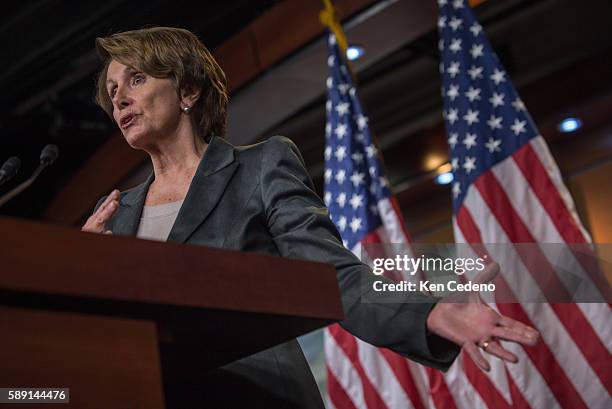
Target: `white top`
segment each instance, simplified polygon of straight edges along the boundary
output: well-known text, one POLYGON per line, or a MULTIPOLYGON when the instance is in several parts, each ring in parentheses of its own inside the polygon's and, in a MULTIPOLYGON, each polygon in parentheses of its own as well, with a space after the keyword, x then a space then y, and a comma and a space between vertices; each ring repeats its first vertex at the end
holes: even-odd
POLYGON ((140 238, 162 241, 166 241, 168 237, 183 202, 183 200, 165 204, 152 206, 144 206, 140 220, 140 222, 136 236, 140 238))

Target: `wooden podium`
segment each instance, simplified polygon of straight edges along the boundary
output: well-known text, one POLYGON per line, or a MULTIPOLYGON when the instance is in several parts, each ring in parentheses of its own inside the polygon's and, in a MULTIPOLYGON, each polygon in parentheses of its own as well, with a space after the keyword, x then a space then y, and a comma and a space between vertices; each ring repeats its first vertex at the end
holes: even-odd
MULTIPOLYGON (((343 318, 335 271, 331 265, 211 248, 150 241, 127 237, 98 235, 57 226, 0 217, 0 387, 70 387, 70 404, 44 404, 43 408, 162 408, 172 405, 164 400, 164 379, 192 379, 206 371, 273 346, 343 318)), ((36 407, 19 403, 18 408, 36 407)))

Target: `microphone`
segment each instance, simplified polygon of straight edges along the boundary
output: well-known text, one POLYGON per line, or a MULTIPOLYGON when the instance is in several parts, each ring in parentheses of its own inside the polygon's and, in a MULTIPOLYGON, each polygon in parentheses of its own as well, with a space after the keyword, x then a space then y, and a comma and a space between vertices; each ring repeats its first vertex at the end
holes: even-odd
POLYGON ((17 174, 19 170, 21 165, 21 160, 17 157, 14 156, 7 159, 0 169, 0 185, 1 185, 11 179, 17 174))
POLYGON ((44 147, 40 155, 40 163, 30 178, 25 181, 1 197, 0 198, 0 207, 29 187, 37 178, 44 169, 55 161, 59 154, 58 146, 50 144, 44 147))
POLYGON ((43 149, 40 156, 40 163, 45 165, 45 167, 50 165, 54 163, 54 162, 57 158, 59 154, 58 148, 56 145, 52 144, 47 144, 43 149))

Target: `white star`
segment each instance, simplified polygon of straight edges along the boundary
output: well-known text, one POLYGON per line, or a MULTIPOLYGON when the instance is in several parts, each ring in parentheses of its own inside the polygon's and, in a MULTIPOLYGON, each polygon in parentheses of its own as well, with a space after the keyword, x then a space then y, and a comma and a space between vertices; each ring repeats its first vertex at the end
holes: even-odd
POLYGON ((327 63, 329 67, 332 67, 335 63, 335 57, 334 55, 330 55, 328 58, 327 63))
POLYGON ((469 126, 475 123, 478 123, 479 121, 478 119, 479 111, 475 110, 473 111, 469 108, 468 111, 463 117, 463 119, 467 122, 468 126, 469 126))
POLYGON ((338 139, 342 139, 345 134, 346 136, 347 131, 347 127, 345 124, 339 123, 336 127, 334 131, 338 139))
POLYGON ((379 181, 381 185, 381 186, 386 187, 390 186, 389 185, 389 184, 386 178, 381 176, 380 178, 379 176, 379 181))
POLYGON ((447 4, 447 0, 438 0, 438 3, 439 7, 442 7, 446 5, 447 4))
POLYGON ((479 100, 481 99, 480 95, 481 89, 479 88, 474 88, 470 86, 469 90, 465 93, 466 97, 471 101, 469 102, 474 102, 475 100, 479 100))
POLYGON ((366 153, 368 157, 369 159, 377 154, 377 150, 375 146, 374 145, 370 145, 366 147, 365 146, 366 153))
POLYGON ((340 193, 336 199, 336 203, 342 208, 344 208, 346 201, 346 195, 343 191, 342 193, 340 193))
POLYGON ((497 94, 499 93, 494 92, 492 96, 489 100, 489 101, 493 106, 494 107, 502 106, 505 104, 504 100, 505 94, 503 93, 497 94))
POLYGON ((458 133, 450 133, 450 135, 448 139, 448 143, 451 147, 453 150, 455 147, 455 146, 458 142, 458 133))
POLYGON ((367 126, 369 119, 365 116, 361 114, 356 119, 359 130, 362 130, 367 126))
POLYGON ((444 72, 444 63, 442 62, 440 62, 439 66, 439 70, 440 74, 443 74, 444 72))
POLYGON ((501 139, 495 139, 491 137, 490 137, 488 141, 485 145, 491 154, 495 151, 499 152, 500 151, 501 151, 500 147, 501 143, 501 139))
POLYGON ((355 97, 356 93, 356 91, 354 87, 350 87, 349 90, 349 94, 351 97, 355 97))
POLYGON ((363 133, 357 133, 355 137, 356 140, 362 143, 365 141, 365 137, 363 133))
POLYGON ((350 104, 347 102, 343 103, 339 103, 335 108, 336 111, 338 115, 343 116, 341 115, 345 115, 349 112, 349 108, 350 104))
POLYGON ((365 182, 363 180, 365 175, 364 173, 360 173, 356 171, 351 175, 350 179, 354 186, 354 187, 358 187, 361 184, 365 182))
POLYGON ((329 137, 331 133, 331 123, 327 122, 325 128, 325 133, 326 137, 329 137))
POLYGON ((458 95, 459 97, 459 85, 451 84, 449 87, 449 89, 446 94, 451 100, 452 102, 458 95))
POLYGON ((455 123, 454 122, 458 120, 458 111, 457 109, 453 109, 451 108, 448 113, 447 112, 446 118, 451 125, 455 123))
POLYGON ((475 80, 478 78, 482 78, 483 67, 479 67, 472 65, 470 69, 468 71, 468 75, 472 78, 470 79, 475 80))
POLYGON ((444 39, 440 39, 438 43, 438 48, 440 52, 444 50, 444 39))
POLYGON ((342 94, 344 95, 350 89, 350 85, 346 83, 342 83, 338 85, 338 88, 341 93, 342 94))
POLYGON ((326 110, 327 112, 331 111, 332 104, 331 100, 327 100, 326 103, 326 110))
POLYGON ((451 62, 450 66, 447 71, 449 75, 453 78, 460 72, 460 63, 458 62, 451 62))
POLYGON ((454 0, 453 3, 453 8, 455 9, 459 9, 464 7, 463 0, 454 0))
POLYGON ((346 156, 346 147, 342 146, 338 146, 334 154, 338 161, 342 161, 346 156))
POLYGON ((503 117, 496 117, 493 115, 492 114, 490 118, 487 122, 487 123, 491 129, 492 130, 498 129, 502 129, 502 125, 501 124, 503 117))
POLYGON ((331 77, 327 77, 326 81, 326 85, 328 89, 331 89, 333 86, 333 78, 331 77))
POLYGON ((482 26, 479 24, 475 22, 470 28, 470 30, 474 36, 478 36, 482 31, 482 26))
POLYGON ((354 218, 351 220, 350 227, 353 232, 354 233, 361 229, 361 218, 354 218))
POLYGON ((474 133, 467 133, 463 141, 462 142, 466 147, 467 151, 468 150, 472 147, 477 145, 476 140, 477 135, 474 133))
POLYGON ((456 53, 462 49, 461 45, 462 41, 460 38, 453 38, 449 47, 449 49, 455 53, 456 53))
POLYGON ((376 205, 375 204, 371 204, 369 208, 371 212, 375 215, 378 215, 378 209, 376 205))
POLYGON ((343 184, 346 178, 346 171, 344 170, 339 170, 334 178, 337 182, 339 184, 343 184))
POLYGON ((329 160, 331 158, 332 148, 330 146, 326 146, 325 151, 324 149, 324 154, 325 160, 329 160))
POLYGON ((462 19, 456 18, 458 17, 453 17, 449 24, 453 30, 454 31, 455 31, 460 27, 462 23, 462 19))
POLYGON ((453 170, 457 170, 459 167, 459 159, 457 157, 453 157, 451 161, 451 165, 453 169, 453 170))
POLYGON ((476 158, 474 157, 468 157, 470 156, 466 157, 464 162, 463 167, 468 174, 473 170, 476 168, 475 161, 476 163, 476 158))
POLYGON ((377 172, 377 168, 374 166, 370 166, 368 169, 370 176, 374 178, 377 172))
POLYGON ((521 133, 526 132, 525 125, 526 127, 526 122, 525 120, 521 121, 519 119, 515 119, 514 123, 511 126, 512 131, 516 134, 514 135, 518 135, 521 133))
POLYGON ((353 194, 349 202, 351 206, 353 209, 357 209, 358 207, 363 206, 363 196, 361 195, 353 194))
POLYGON ((442 28, 446 27, 446 16, 440 16, 438 20, 438 28, 440 29, 444 29, 442 28))
POLYGON ((345 216, 341 216, 338 221, 337 224, 337 225, 340 230, 340 231, 344 231, 346 229, 347 223, 347 219, 345 216))
POLYGON ((490 75, 492 81, 493 80, 497 86, 498 84, 504 81, 505 81, 505 72, 500 70, 496 68, 494 74, 490 75))
POLYGON ((329 182, 331 179, 333 171, 329 168, 327 168, 324 173, 324 178, 326 183, 330 183, 329 182))
POLYGON ((375 182, 372 182, 370 185, 369 190, 373 195, 375 194, 377 190, 377 186, 375 182))
POLYGON ((456 198, 458 197, 461 192, 460 185, 460 183, 458 182, 454 182, 452 188, 453 197, 456 198))
POLYGON ((332 195, 328 190, 324 195, 324 201, 327 207, 329 207, 330 204, 332 199, 332 195))
POLYGON ((353 161, 357 164, 359 164, 363 162, 363 154, 357 152, 353 154, 352 153, 351 157, 353 161))
POLYGON ((526 110, 525 106, 523 102, 520 98, 517 97, 512 103, 512 106, 518 111, 524 111, 526 110))
POLYGON ((478 57, 483 56, 483 45, 481 44, 479 45, 475 44, 474 43, 470 51, 471 54, 473 59, 475 59, 478 57))
POLYGON ((334 34, 330 34, 328 38, 328 40, 329 44, 333 46, 335 43, 336 45, 336 38, 334 34))

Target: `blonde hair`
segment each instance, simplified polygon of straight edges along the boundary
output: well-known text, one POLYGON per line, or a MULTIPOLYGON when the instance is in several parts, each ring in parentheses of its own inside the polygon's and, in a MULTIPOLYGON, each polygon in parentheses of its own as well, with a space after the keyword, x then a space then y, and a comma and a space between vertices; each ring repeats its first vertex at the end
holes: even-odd
POLYGON ((107 70, 111 60, 133 67, 151 76, 158 78, 171 78, 175 84, 178 95, 184 90, 200 90, 200 96, 193 108, 192 115, 202 137, 209 138, 211 134, 225 136, 228 97, 225 74, 204 45, 193 33, 185 29, 165 27, 154 27, 117 33, 107 37, 96 39, 96 49, 104 65, 98 76, 96 102, 113 119, 113 103, 107 92, 106 83, 107 70))

